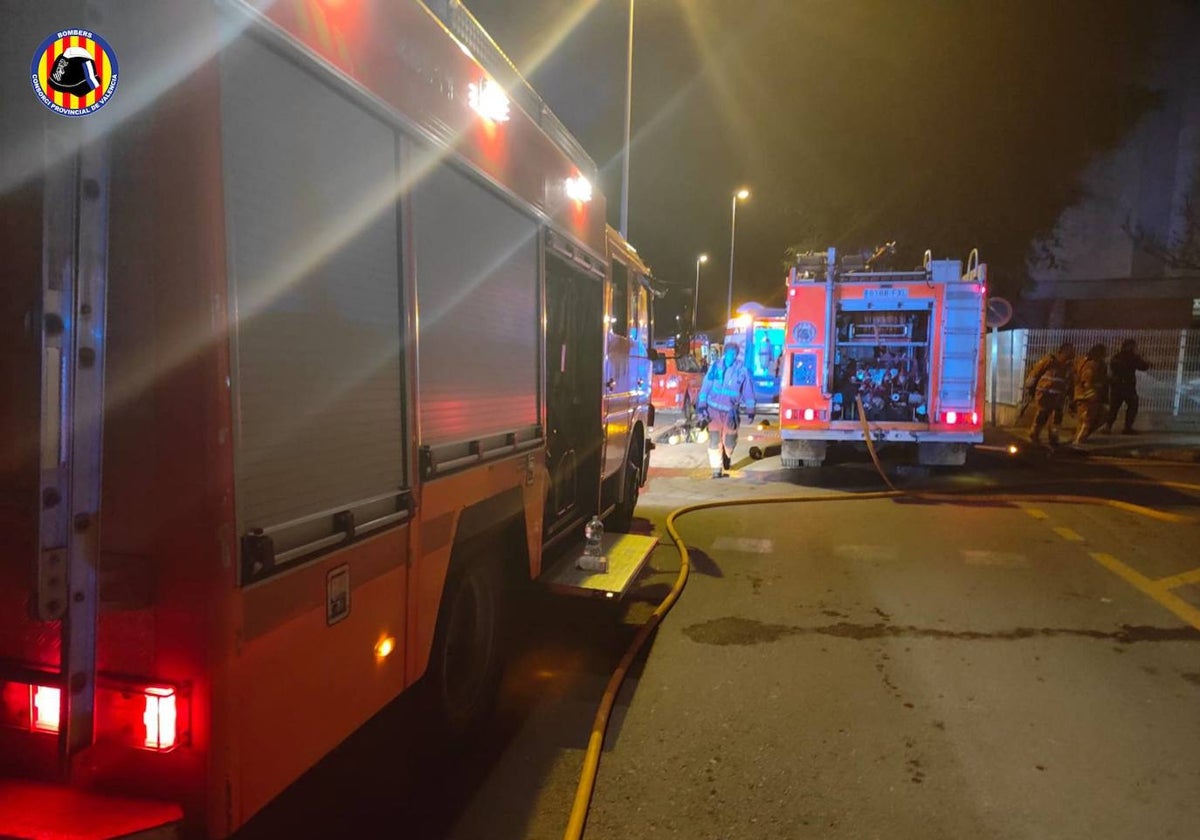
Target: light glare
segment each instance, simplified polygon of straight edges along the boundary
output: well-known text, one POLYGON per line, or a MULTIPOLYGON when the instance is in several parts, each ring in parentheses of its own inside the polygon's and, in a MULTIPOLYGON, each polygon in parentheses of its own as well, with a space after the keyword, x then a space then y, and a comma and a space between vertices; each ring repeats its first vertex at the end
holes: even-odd
POLYGON ((571 200, 584 203, 590 202, 593 197, 593 190, 592 185, 586 177, 581 175, 567 178, 565 182, 565 190, 567 197, 571 200))
POLYGON ((509 121, 510 117, 510 101, 502 87, 492 79, 484 79, 479 82, 470 84, 468 88, 468 102, 471 108, 483 118, 492 122, 501 123, 509 121))

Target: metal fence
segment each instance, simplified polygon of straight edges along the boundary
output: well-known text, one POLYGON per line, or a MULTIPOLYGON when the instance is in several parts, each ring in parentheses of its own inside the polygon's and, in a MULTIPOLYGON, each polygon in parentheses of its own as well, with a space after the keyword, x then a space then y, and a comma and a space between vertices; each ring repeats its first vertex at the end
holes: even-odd
POLYGON ((1003 425, 1014 424, 1026 374, 1040 358, 1066 342, 1072 343, 1080 356, 1096 343, 1105 344, 1110 358, 1124 340, 1131 338, 1137 341, 1138 351, 1150 365, 1150 370, 1137 373, 1140 408, 1138 424, 1147 428, 1193 430, 1200 428, 1200 330, 1127 330, 1044 329, 1006 331, 988 335, 988 407, 994 407, 996 421, 1003 425))

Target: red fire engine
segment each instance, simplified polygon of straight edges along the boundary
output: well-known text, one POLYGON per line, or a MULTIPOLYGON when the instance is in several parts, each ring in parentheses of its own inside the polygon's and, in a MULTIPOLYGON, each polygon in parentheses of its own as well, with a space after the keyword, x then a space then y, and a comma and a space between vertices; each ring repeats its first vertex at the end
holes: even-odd
POLYGON ((657 357, 653 363, 651 402, 659 410, 681 411, 687 418, 691 416, 707 365, 707 338, 689 341, 692 347, 687 350, 678 350, 677 340, 669 340, 656 344, 657 357))
MULTIPOLYGON (((620 531, 630 520, 649 457, 651 325, 648 268, 606 223, 594 164, 463 7, 447 0, 311 0, 127 3, 51 0, 8 7, 0 37, 6 55, 89 53, 102 86, 120 69, 119 88, 103 108, 74 120, 54 112, 29 90, 31 76, 3 75, 0 242, 9 279, 0 306, 0 836, 124 837, 155 829, 225 837, 387 703, 422 679, 437 723, 450 733, 466 731, 485 709, 500 668, 496 631, 505 579, 545 579, 559 589, 619 597, 653 546, 652 538, 605 535, 625 564, 601 576, 576 571, 572 554, 583 523, 598 512, 620 531)), ((53 93, 59 109, 80 105, 70 93, 53 93)), ((34 84, 44 83, 48 61, 35 59, 34 84)))
POLYGON ((787 353, 780 398, 783 466, 820 466, 829 442, 861 440, 863 432, 856 401, 861 400, 872 435, 880 442, 915 444, 920 464, 962 465, 969 444, 982 442, 982 422, 986 269, 973 254, 965 274, 960 261, 927 259, 918 271, 881 271, 868 267, 862 259, 838 259, 834 248, 825 253, 799 255, 788 277, 787 353))

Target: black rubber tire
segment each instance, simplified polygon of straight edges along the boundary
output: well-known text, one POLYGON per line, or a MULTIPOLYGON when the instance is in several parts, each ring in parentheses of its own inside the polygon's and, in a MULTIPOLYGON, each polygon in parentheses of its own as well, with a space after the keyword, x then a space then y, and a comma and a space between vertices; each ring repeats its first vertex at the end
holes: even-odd
POLYGON ((490 716, 496 699, 504 662, 502 639, 504 583, 499 563, 496 557, 478 557, 452 571, 444 590, 426 678, 426 688, 430 707, 441 734, 453 748, 462 747, 490 716))
POLYGON ((682 416, 686 424, 691 424, 695 417, 695 410, 691 398, 690 391, 685 390, 682 408, 682 416))
POLYGON ((612 531, 619 533, 628 533, 632 525, 634 515, 640 492, 640 466, 636 460, 640 447, 634 447, 631 451, 629 460, 626 462, 622 479, 624 483, 624 501, 620 502, 609 516, 608 524, 612 531))

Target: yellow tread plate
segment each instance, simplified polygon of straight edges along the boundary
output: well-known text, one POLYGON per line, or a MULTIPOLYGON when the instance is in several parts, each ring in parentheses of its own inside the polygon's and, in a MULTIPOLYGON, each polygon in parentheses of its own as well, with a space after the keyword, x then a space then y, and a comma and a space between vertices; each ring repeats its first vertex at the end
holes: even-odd
POLYGON ((609 562, 609 571, 603 574, 577 569, 576 562, 583 554, 584 546, 580 545, 569 550, 549 571, 542 575, 541 581, 551 589, 565 594, 584 595, 594 597, 619 598, 625 595, 648 560, 658 541, 656 537, 630 534, 606 533, 603 537, 604 552, 609 562))

